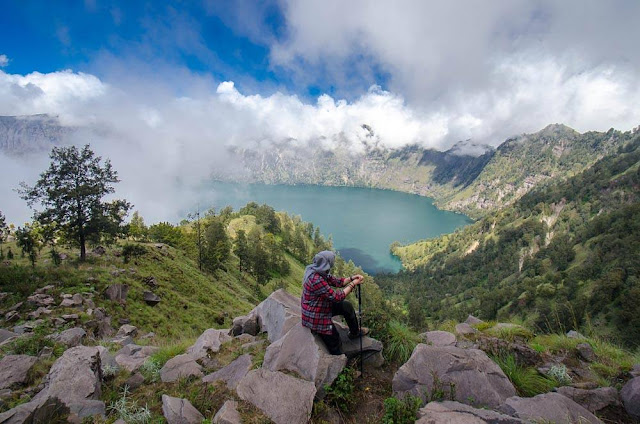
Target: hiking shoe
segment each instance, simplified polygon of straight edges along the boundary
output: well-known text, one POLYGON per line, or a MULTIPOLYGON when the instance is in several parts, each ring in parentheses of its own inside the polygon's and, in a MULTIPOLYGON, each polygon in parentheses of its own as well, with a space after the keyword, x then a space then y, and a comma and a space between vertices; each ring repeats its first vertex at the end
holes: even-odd
POLYGON ((370 331, 369 328, 365 327, 361 327, 361 329, 359 333, 353 333, 349 332, 348 337, 351 339, 355 339, 361 337, 359 336, 364 336, 368 335, 370 331))

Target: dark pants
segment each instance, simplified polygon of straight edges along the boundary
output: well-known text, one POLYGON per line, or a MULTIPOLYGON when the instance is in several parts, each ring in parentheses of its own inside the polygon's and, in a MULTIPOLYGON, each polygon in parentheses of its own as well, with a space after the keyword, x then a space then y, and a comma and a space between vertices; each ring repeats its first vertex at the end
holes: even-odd
MULTIPOLYGON (((350 331, 353 334, 358 334, 359 328, 355 310, 349 301, 340 301, 342 302, 337 302, 332 305, 332 316, 341 315, 345 318, 350 331)), ((318 334, 321 338, 327 347, 327 348, 332 355, 340 355, 341 351, 340 347, 341 343, 339 334, 334 325, 332 325, 332 334, 318 334)))

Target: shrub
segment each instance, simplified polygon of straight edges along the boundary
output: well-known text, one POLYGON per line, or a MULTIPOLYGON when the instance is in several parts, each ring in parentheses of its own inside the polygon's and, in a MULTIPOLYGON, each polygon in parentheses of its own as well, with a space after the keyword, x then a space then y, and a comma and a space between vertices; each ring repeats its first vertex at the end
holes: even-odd
POLYGON ((128 263, 131 258, 139 257, 144 255, 148 252, 145 246, 138 244, 127 243, 123 246, 122 253, 124 263, 128 263))
POLYGON ((388 339, 386 343, 386 352, 389 359, 402 363, 406 362, 411 355, 415 347, 420 341, 418 334, 410 329, 405 325, 397 321, 391 321, 388 325, 388 339))
POLYGON ((421 399, 407 394, 402 400, 392 397, 385 399, 384 404, 385 413, 382 418, 382 424, 412 424, 416 421, 418 409, 419 409, 422 403, 421 399))
POLYGON ((568 385, 572 383, 572 377, 568 374, 566 366, 563 364, 560 365, 553 365, 547 373, 547 376, 553 379, 560 385, 568 385))
POLYGON ((356 372, 354 368, 345 367, 331 385, 325 385, 326 399, 327 402, 332 404, 343 411, 348 411, 353 404, 355 400, 352 395, 355 389, 354 378, 356 372))
POLYGON ((520 396, 529 397, 548 392, 556 386, 556 381, 539 374, 535 368, 529 367, 523 367, 518 365, 514 355, 505 355, 492 358, 500 367, 515 387, 520 396))
POLYGON ((136 423, 145 424, 151 421, 151 413, 147 405, 143 407, 139 407, 136 401, 128 399, 128 388, 125 386, 122 391, 121 397, 116 401, 110 404, 109 409, 115 412, 118 417, 128 423, 138 424, 136 423))

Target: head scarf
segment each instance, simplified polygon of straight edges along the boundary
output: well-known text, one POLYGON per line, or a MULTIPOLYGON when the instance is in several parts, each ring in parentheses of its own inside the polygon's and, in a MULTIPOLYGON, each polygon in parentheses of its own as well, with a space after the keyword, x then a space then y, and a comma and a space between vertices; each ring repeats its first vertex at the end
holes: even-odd
POLYGON ((335 260, 335 254, 330 251, 322 251, 315 255, 313 260, 313 264, 308 265, 305 270, 304 278, 303 279, 303 283, 307 281, 314 273, 317 273, 324 277, 328 276, 329 270, 333 267, 335 260))

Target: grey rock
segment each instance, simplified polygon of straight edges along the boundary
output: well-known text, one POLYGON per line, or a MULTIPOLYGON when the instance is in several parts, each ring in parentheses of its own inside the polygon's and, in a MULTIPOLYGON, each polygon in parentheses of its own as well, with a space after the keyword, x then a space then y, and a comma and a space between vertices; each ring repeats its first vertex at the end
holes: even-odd
POLYGON ((244 350, 242 351, 249 351, 255 348, 258 348, 264 345, 265 341, 263 340, 257 340, 257 341, 246 343, 242 345, 241 344, 241 348, 244 350))
POLYGON ((475 406, 494 408, 498 407, 508 398, 516 394, 515 388, 495 362, 488 358, 485 353, 477 349, 463 349, 451 346, 428 346, 424 344, 418 344, 414 350, 409 360, 395 373, 392 384, 393 392, 400 397, 409 394, 420 397, 423 401, 427 401, 427 396, 437 390, 442 390, 446 398, 475 406), (435 381, 434 376, 438 379, 439 383, 435 381), (453 384, 454 390, 451 390, 453 384))
POLYGON ((250 402, 259 409, 268 417, 277 424, 300 424, 307 423, 311 415, 314 397, 316 392, 314 383, 296 378, 279 372, 273 372, 263 368, 250 371, 240 382, 237 387, 238 396, 243 400, 250 402))
POLYGON ((455 328, 456 334, 464 336, 471 335, 477 333, 477 330, 470 326, 469 324, 465 323, 459 323, 461 324, 457 324, 455 328))
POLYGON ((104 370, 105 365, 106 366, 113 367, 118 367, 118 365, 113 354, 110 353, 108 349, 103 346, 95 346, 98 350, 101 360, 101 365, 104 370))
POLYGON ((483 323, 485 321, 483 321, 472 315, 468 315, 468 317, 465 321, 465 323, 471 325, 483 323))
POLYGON ((158 287, 158 284, 155 278, 156 277, 150 276, 149 277, 145 277, 142 279, 145 284, 151 288, 154 289, 158 287))
POLYGON ((42 348, 38 355, 39 358, 46 359, 50 358, 53 354, 53 350, 51 347, 47 346, 46 346, 42 348))
POLYGON ((499 356, 505 354, 506 352, 511 353, 514 355, 518 364, 522 364, 528 366, 536 366, 542 363, 543 360, 541 354, 536 351, 525 344, 516 342, 512 343, 496 337, 481 337, 476 340, 476 348, 482 350, 492 356, 499 356))
POLYGON ((157 335, 153 332, 150 332, 145 334, 140 337, 142 339, 151 339, 155 337, 157 335))
POLYGON ((566 336, 570 338, 577 339, 583 339, 587 338, 580 333, 574 330, 570 330, 570 331, 566 333, 566 336))
POLYGON ((162 406, 163 414, 168 424, 199 424, 204 420, 204 416, 187 400, 168 396, 169 395, 162 395, 162 406))
POLYGON ((42 307, 47 307, 52 305, 55 304, 55 300, 51 295, 43 294, 35 294, 29 297, 28 296, 27 301, 37 306, 42 307))
POLYGON ((227 400, 220 409, 215 415, 213 419, 213 424, 240 424, 242 423, 240 415, 237 409, 238 403, 232 400, 227 400))
POLYGON ((141 386, 144 382, 145 380, 143 375, 139 372, 136 372, 130 376, 126 381, 125 384, 130 390, 134 390, 141 386))
POLYGON ((439 346, 453 346, 457 342, 455 335, 449 332, 443 331, 430 331, 419 335, 424 340, 426 344, 430 345, 439 346))
POLYGON ((243 354, 228 365, 217 371, 202 378, 203 383, 214 383, 218 381, 224 381, 230 390, 234 390, 242 378, 248 373, 252 366, 252 357, 248 354, 243 354))
POLYGON ((152 306, 154 306, 158 304, 161 300, 161 298, 157 295, 152 292, 146 290, 143 294, 143 299, 147 305, 152 306))
POLYGON ((596 416, 572 400, 558 393, 544 393, 531 398, 523 398, 515 396, 507 399, 500 409, 503 413, 527 420, 537 421, 546 420, 555 423, 587 424, 585 423, 598 424, 602 423, 596 416))
POLYGON ((75 302, 72 299, 68 298, 64 298, 61 302, 59 306, 62 308, 70 308, 76 306, 75 302))
POLYGON ((251 313, 247 315, 234 318, 231 333, 234 337, 243 334, 248 334, 253 336, 257 335, 260 330, 258 322, 258 317, 256 313, 251 313))
POLYGON ((36 328, 44 323, 45 322, 41 319, 37 319, 39 320, 32 321, 28 321, 20 325, 13 327, 13 331, 18 334, 31 333, 36 328))
POLYGON ((160 371, 161 381, 164 382, 174 382, 181 378, 194 377, 203 377, 202 368, 196 361, 198 358, 188 354, 182 354, 174 357, 167 361, 160 371))
POLYGON ((61 316, 62 319, 67 322, 72 321, 76 321, 79 319, 79 315, 77 314, 66 314, 61 316))
POLYGON ((591 412, 594 413, 603 409, 609 406, 621 406, 621 404, 617 390, 612 387, 603 387, 591 390, 587 390, 566 386, 557 388, 557 392, 569 398, 591 412))
MULTIPOLYGON (((640 377, 640 364, 635 364, 630 372, 631 376, 634 377, 640 377)), ((0 332, 0 341, 2 341, 2 335, 0 332)))
POLYGON ((116 337, 125 337, 127 336, 134 337, 138 334, 138 330, 135 326, 128 324, 126 324, 121 326, 116 334, 116 337))
POLYGON ((39 316, 45 315, 49 315, 53 312, 51 310, 44 307, 38 307, 36 310, 28 314, 28 318, 34 320, 32 319, 37 319, 41 317, 39 316))
POLYGON ((632 416, 636 418, 640 418, 640 377, 635 377, 627 382, 622 389, 620 393, 620 396, 627 412, 632 416))
POLYGON ((256 341, 256 337, 249 334, 243 333, 245 334, 241 334, 234 337, 235 339, 241 342, 248 343, 254 342, 256 341))
POLYGON ((115 360, 119 366, 131 372, 135 371, 141 367, 143 363, 147 360, 149 356, 156 352, 159 348, 150 346, 141 346, 134 344, 128 344, 118 351, 115 356, 115 360))
POLYGON ((7 340, 14 338, 18 336, 19 335, 15 333, 5 329, 0 328, 0 343, 1 343, 7 340))
POLYGON ((5 314, 5 320, 8 322, 14 322, 19 320, 20 318, 20 314, 16 311, 10 311, 5 314))
POLYGON ((47 336, 47 338, 51 339, 68 347, 72 347, 80 345, 83 340, 86 336, 86 332, 82 328, 76 327, 64 331, 60 333, 47 336))
POLYGON ((292 295, 281 288, 273 293, 256 307, 252 312, 256 314, 262 332, 267 332, 269 342, 273 343, 285 334, 300 322, 301 313, 300 298, 292 295))
POLYGON ((52 284, 50 284, 36 290, 35 293, 36 294, 43 294, 47 293, 55 288, 56 287, 52 284))
POLYGON ((210 352, 213 353, 217 353, 220 349, 221 345, 233 339, 228 333, 229 330, 207 329, 186 352, 197 358, 205 356, 210 352))
POLYGON ((28 377, 28 373, 37 360, 36 357, 25 355, 7 355, 0 360, 0 389, 8 389, 15 385, 23 385, 27 383, 28 377))
POLYGON ((22 307, 24 303, 25 302, 18 302, 8 309, 7 312, 16 311, 22 307))
POLYGON ((431 402, 419 410, 417 424, 480 424, 484 423, 499 424, 527 424, 523 420, 493 411, 484 409, 477 409, 459 402, 451 401, 446 401, 442 402, 431 402))
POLYGON ((316 396, 320 399, 324 397, 324 386, 331 384, 346 365, 347 359, 346 355, 331 355, 322 341, 318 336, 314 336, 309 329, 300 324, 291 329, 282 337, 268 347, 265 353, 263 367, 272 371, 290 370, 296 373, 302 378, 308 381, 314 382, 317 391, 316 396))
POLYGON ((77 293, 72 296, 73 306, 78 307, 82 306, 84 302, 84 299, 81 294, 77 293))
POLYGON ((576 346, 576 349, 579 356, 583 359, 588 362, 592 362, 596 360, 597 358, 594 351, 590 344, 586 343, 581 343, 576 346))
POLYGON ((125 302, 129 288, 129 286, 125 284, 113 284, 106 289, 104 293, 104 297, 109 300, 114 301, 121 302, 125 302))
MULTIPOLYGON (((380 341, 368 336, 362 337, 362 350, 365 365, 369 365, 375 367, 381 366, 380 359, 384 362, 381 353, 383 349, 383 345, 380 341)), ((333 323, 341 338, 341 351, 349 358, 353 358, 360 355, 360 338, 350 339, 348 336, 349 331, 347 327, 335 321, 333 323)))
POLYGON ((106 248, 102 246, 98 246, 91 250, 91 252, 94 254, 100 256, 104 255, 106 252, 106 248))

